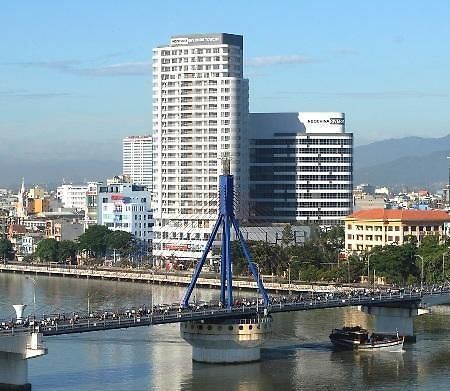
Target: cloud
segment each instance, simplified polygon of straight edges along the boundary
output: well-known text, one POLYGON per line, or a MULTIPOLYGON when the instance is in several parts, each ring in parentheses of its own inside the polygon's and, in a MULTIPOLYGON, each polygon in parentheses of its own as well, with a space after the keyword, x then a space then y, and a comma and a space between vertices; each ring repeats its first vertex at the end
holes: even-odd
MULTIPOLYGON (((14 65, 18 65, 24 67, 28 67, 43 68, 76 75, 85 76, 101 77, 110 76, 151 76, 151 62, 130 62, 101 65, 89 65, 89 62, 84 62, 72 60, 63 60, 61 61, 48 61, 26 62, 15 63, 14 65)), ((108 58, 112 56, 111 54, 108 58)))
POLYGON ((338 55, 344 56, 351 55, 356 55, 360 53, 356 50, 351 48, 347 48, 343 47, 344 48, 338 48, 334 50, 334 53, 338 55))
POLYGON ((94 67, 88 68, 80 68, 76 70, 77 73, 90 76, 140 76, 142 75, 147 76, 151 75, 151 62, 129 62, 127 63, 120 63, 94 67))
POLYGON ((347 98, 376 99, 386 99, 409 98, 446 98, 450 97, 450 93, 445 92, 427 91, 402 91, 370 91, 326 92, 309 91, 295 92, 284 92, 281 94, 290 95, 306 95, 329 96, 347 98))
POLYGON ((7 90, 3 91, 0 91, 0 98, 16 98, 35 99, 39 99, 54 98, 71 96, 72 94, 64 92, 30 92, 26 90, 7 90))
POLYGON ((245 61, 245 65, 251 67, 255 67, 275 65, 292 64, 307 64, 316 62, 318 61, 304 56, 296 55, 290 55, 288 56, 270 56, 256 57, 249 59, 245 61))

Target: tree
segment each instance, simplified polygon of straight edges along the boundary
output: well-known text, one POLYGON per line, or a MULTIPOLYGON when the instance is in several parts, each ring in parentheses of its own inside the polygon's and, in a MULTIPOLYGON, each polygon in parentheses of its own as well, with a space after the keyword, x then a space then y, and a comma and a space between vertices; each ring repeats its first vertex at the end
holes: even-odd
POLYGON ((127 232, 118 230, 119 231, 113 231, 109 234, 108 239, 108 247, 118 252, 121 257, 128 257, 133 254, 136 250, 136 241, 132 234, 127 232))
POLYGON ((283 229, 282 232, 282 244, 285 246, 289 246, 294 240, 294 235, 292 230, 292 226, 290 224, 286 224, 283 229))
POLYGON ((58 260, 59 250, 59 245, 58 241, 54 239, 48 238, 49 239, 44 239, 40 241, 37 245, 36 249, 35 254, 41 261, 51 262, 55 262, 58 260))
POLYGON ((408 242, 402 245, 389 245, 382 247, 378 247, 372 251, 373 255, 370 260, 371 269, 375 269, 377 275, 385 276, 389 283, 390 282, 401 284, 416 280, 419 274, 419 270, 416 263, 417 247, 412 242, 408 242))
POLYGON ((59 243, 58 251, 59 255, 59 260, 63 262, 69 260, 70 263, 74 263, 77 251, 77 245, 74 241, 64 240, 60 242, 59 243))
POLYGON ((97 258, 104 256, 108 247, 108 238, 111 232, 106 226, 100 225, 91 225, 78 239, 78 246, 79 250, 83 251, 87 251, 89 255, 93 255, 96 259, 97 258))
POLYGON ((12 244, 6 237, 2 237, 1 239, 0 237, 0 256, 6 263, 6 260, 11 258, 13 253, 13 248, 12 244))

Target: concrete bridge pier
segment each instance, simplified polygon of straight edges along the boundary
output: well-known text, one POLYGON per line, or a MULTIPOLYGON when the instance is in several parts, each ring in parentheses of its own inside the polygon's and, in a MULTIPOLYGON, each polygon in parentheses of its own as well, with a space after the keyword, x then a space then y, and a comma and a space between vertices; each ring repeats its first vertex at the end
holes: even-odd
POLYGON ((414 330, 414 318, 417 316, 428 313, 430 310, 419 308, 399 308, 391 307, 369 306, 359 306, 360 311, 364 312, 373 316, 375 325, 374 332, 383 333, 395 334, 398 330, 398 334, 405 337, 405 342, 416 342, 416 336, 414 330))
POLYGON ((260 360, 261 355, 260 350, 261 346, 267 338, 271 335, 272 329, 272 319, 269 315, 264 317, 233 320, 226 320, 214 322, 191 321, 180 324, 180 331, 181 335, 192 347, 192 360, 197 362, 223 364, 254 362, 260 360))
POLYGON ((28 381, 28 365, 27 360, 31 358, 38 357, 47 354, 47 349, 43 346, 41 333, 34 332, 28 335, 4 335, 0 336, 0 390, 5 391, 26 391, 31 390, 31 385, 28 381))

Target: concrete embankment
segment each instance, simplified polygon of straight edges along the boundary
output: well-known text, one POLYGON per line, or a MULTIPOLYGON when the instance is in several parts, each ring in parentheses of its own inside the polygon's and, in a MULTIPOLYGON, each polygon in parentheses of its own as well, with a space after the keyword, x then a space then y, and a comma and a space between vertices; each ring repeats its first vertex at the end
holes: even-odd
MULTIPOLYGON (((53 276, 92 279, 98 279, 160 284, 185 285, 189 284, 191 280, 191 274, 182 275, 177 273, 158 270, 118 269, 93 268, 70 266, 48 265, 39 265, 19 264, 16 263, 12 264, 0 264, 0 272, 53 276)), ((337 287, 334 285, 308 284, 292 282, 290 286, 286 283, 268 281, 264 281, 264 286, 268 291, 281 293, 296 292, 306 292, 310 291, 321 292, 331 292, 351 289, 347 287, 337 287)), ((237 279, 233 279, 233 288, 248 290, 257 290, 256 282, 247 280, 237 279)), ((197 286, 208 288, 220 288, 220 281, 218 278, 210 277, 212 278, 199 278, 197 282, 197 286)))

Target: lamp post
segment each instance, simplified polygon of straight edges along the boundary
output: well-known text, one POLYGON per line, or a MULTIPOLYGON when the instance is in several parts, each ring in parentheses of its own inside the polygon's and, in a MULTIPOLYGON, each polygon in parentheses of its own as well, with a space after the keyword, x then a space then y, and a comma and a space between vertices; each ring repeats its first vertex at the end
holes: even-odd
MULTIPOLYGON (((289 295, 291 295, 291 264, 299 263, 300 261, 297 259, 297 260, 294 258, 299 258, 297 256, 296 257, 292 257, 292 259, 288 261, 288 285, 289 295)), ((299 281, 300 279, 300 270, 299 272, 299 281)))
POLYGON ((417 257, 421 259, 421 291, 423 291, 423 286, 424 270, 424 258, 420 255, 415 255, 415 257, 417 257))
POLYGON ((443 281, 445 281, 445 257, 447 254, 445 251, 442 255, 442 271, 443 281))
POLYGON ((367 263, 367 271, 368 283, 370 286, 370 258, 373 254, 374 253, 370 253, 368 256, 367 263))
POLYGON ((35 278, 28 276, 27 275, 26 279, 31 280, 33 284, 33 315, 35 318, 36 314, 36 282, 35 278))
MULTIPOLYGON (((258 283, 257 281, 256 288, 257 292, 256 303, 256 309, 258 315, 259 305, 259 296, 258 283)), ((257 269, 258 281, 260 280, 260 268, 258 263, 253 261, 251 262, 255 265, 257 269)), ((263 282, 262 278, 261 281, 262 282, 263 282)))

